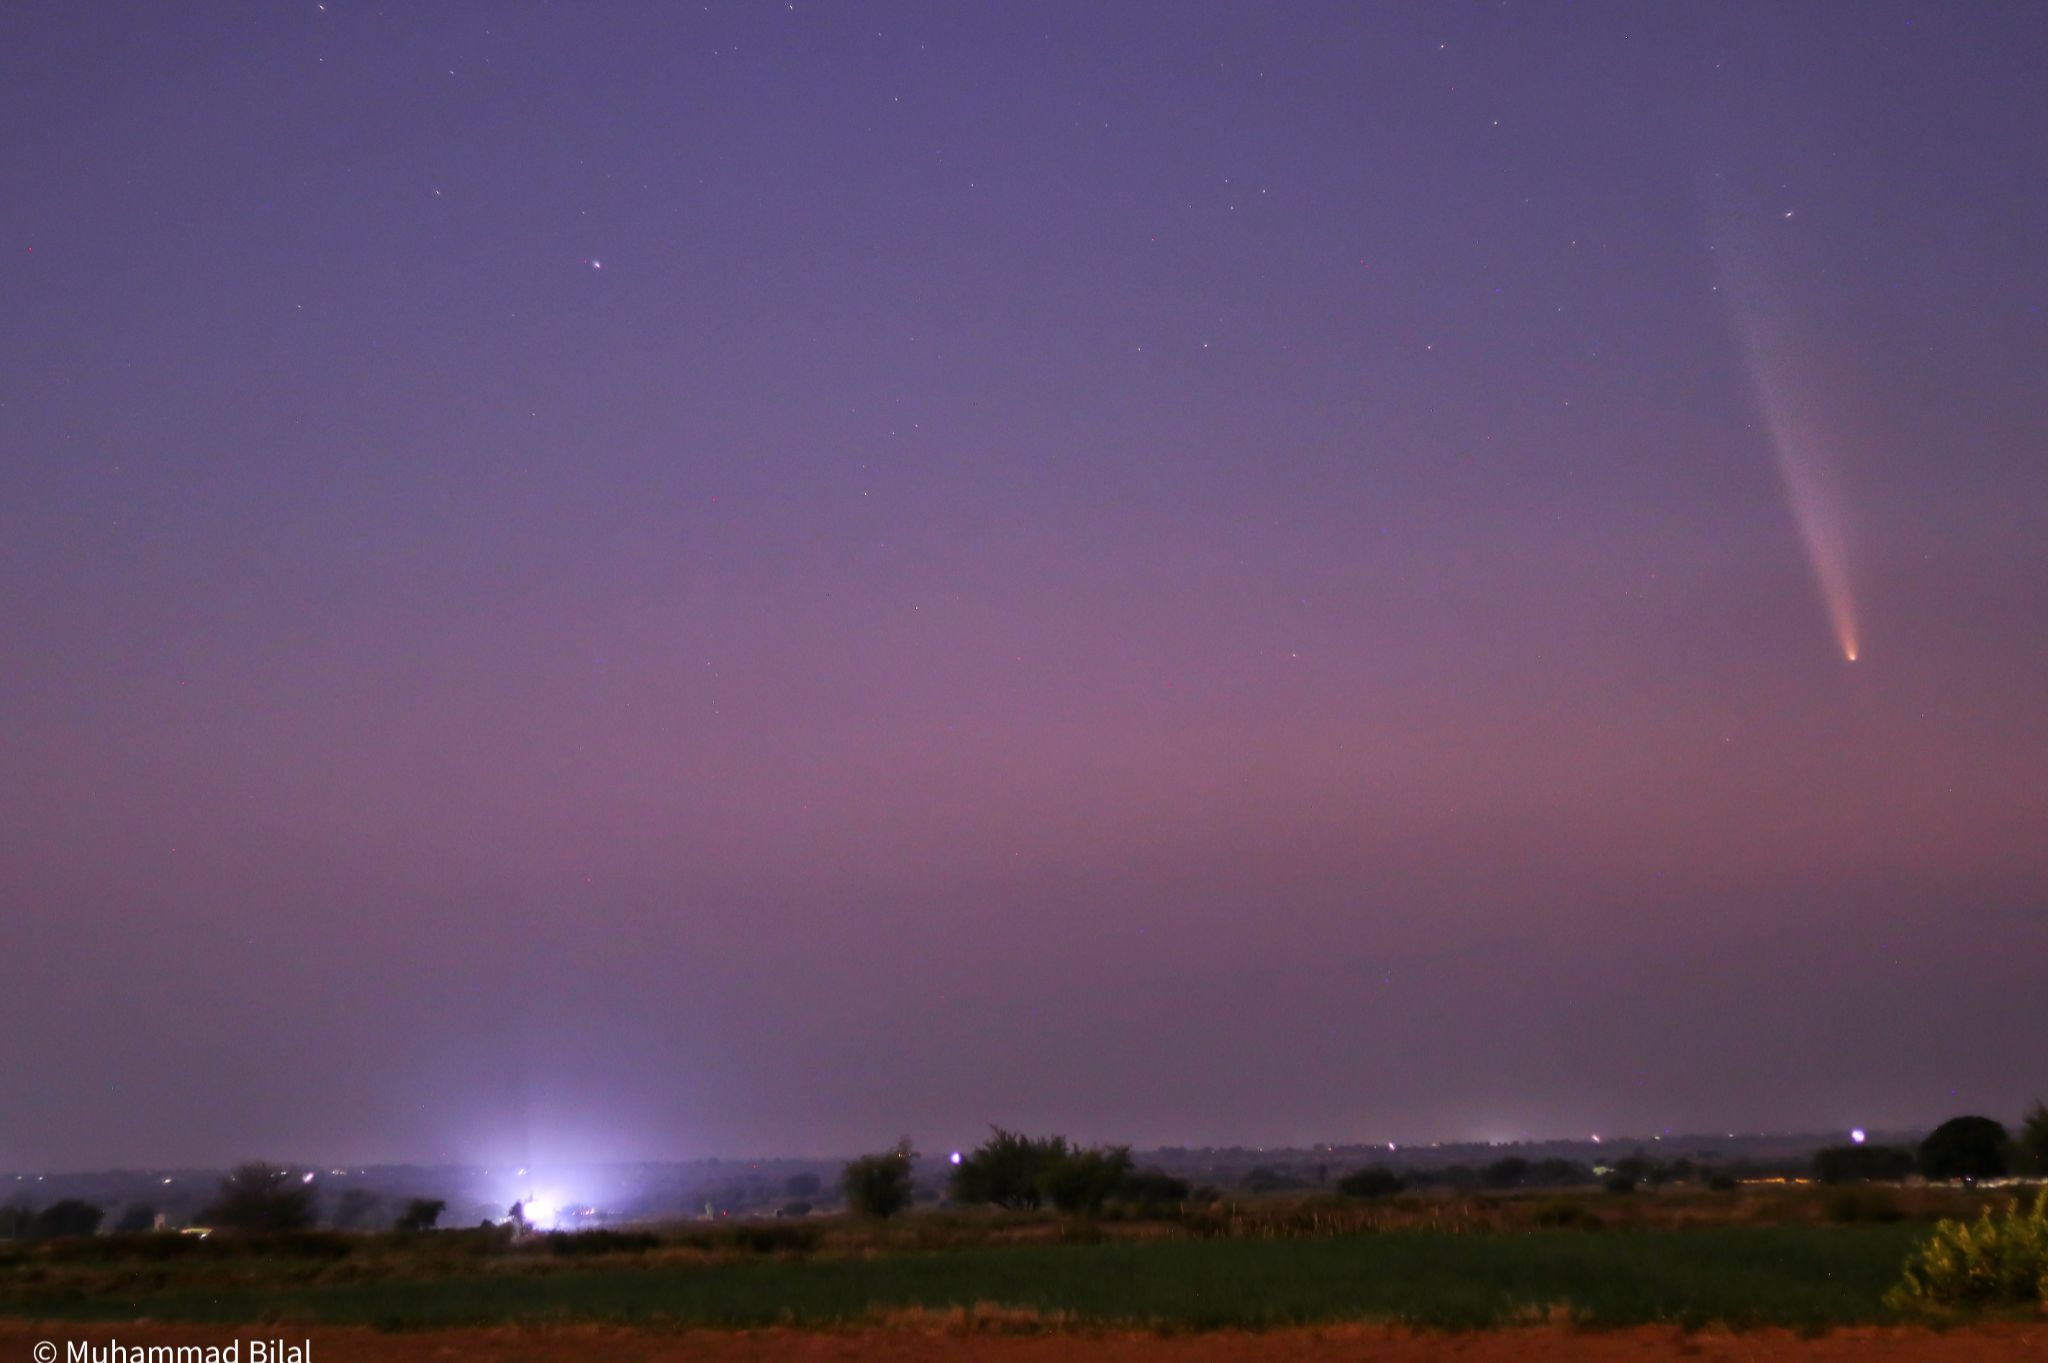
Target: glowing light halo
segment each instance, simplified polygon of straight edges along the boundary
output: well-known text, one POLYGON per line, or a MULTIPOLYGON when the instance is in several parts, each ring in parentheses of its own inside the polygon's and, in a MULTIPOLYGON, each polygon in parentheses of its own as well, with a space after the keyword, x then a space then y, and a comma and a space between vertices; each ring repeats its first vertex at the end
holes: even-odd
POLYGON ((521 1213, 526 1222, 536 1230, 551 1230, 556 1228, 560 1217, 560 1203, 555 1197, 545 1194, 529 1194, 520 1201, 521 1213))

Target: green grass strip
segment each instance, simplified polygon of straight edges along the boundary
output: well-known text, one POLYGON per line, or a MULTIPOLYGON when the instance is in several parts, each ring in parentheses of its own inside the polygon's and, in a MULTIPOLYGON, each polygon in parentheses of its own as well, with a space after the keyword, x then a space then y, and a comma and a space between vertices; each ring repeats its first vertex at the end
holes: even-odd
POLYGON ((283 1288, 186 1289, 141 1296, 80 1298, 10 1294, 0 1311, 49 1318, 248 1322, 284 1319, 404 1328, 547 1321, 608 1322, 720 1327, 829 1326, 900 1308, 946 1310, 989 1303, 1081 1323, 1136 1324, 1184 1329, 1261 1328, 1352 1320, 1380 1320, 1443 1328, 1476 1328, 1541 1317, 1562 1308, 1584 1324, 1776 1325, 1813 1328, 1896 1319, 1880 1300, 1926 1227, 1884 1225, 1843 1227, 1784 1226, 1476 1235, 1407 1232, 1328 1239, 1205 1241, 964 1250, 861 1258, 736 1262, 686 1267, 595 1266, 587 1271, 283 1288))

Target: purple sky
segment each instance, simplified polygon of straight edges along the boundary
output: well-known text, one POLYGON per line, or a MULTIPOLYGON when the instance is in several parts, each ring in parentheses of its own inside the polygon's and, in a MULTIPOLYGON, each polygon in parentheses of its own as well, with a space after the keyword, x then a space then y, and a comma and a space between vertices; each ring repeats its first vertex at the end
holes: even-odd
POLYGON ((0 1065, 0 1168, 223 1161, 664 1157, 961 1144, 992 1121, 1146 1145, 1922 1124, 1967 1109, 2008 1117, 2048 1085, 2048 537, 2047 8, 2027 5, 481 4, 28 4, 0 9, 0 1065))

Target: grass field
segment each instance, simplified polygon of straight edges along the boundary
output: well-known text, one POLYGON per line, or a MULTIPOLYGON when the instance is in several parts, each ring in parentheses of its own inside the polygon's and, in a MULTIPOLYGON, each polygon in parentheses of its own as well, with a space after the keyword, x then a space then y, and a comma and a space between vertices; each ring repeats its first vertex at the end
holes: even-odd
POLYGON ((1565 1316, 1584 1324, 1783 1325, 1805 1330, 1893 1320, 1880 1299, 1928 1228, 1910 1224, 1701 1226, 1685 1230, 1535 1231, 1492 1235, 1410 1231, 1314 1238, 1123 1242, 653 1265, 620 1258, 541 1273, 452 1276, 438 1280, 249 1285, 232 1275, 160 1291, 64 1292, 17 1281, 0 1298, 0 1313, 46 1319, 241 1322, 284 1320, 417 1328, 509 1322, 600 1322, 727 1327, 843 1324, 916 1309, 941 1312, 989 1303, 1047 1323, 1136 1324, 1174 1329, 1252 1328, 1367 1320, 1459 1329, 1565 1316))

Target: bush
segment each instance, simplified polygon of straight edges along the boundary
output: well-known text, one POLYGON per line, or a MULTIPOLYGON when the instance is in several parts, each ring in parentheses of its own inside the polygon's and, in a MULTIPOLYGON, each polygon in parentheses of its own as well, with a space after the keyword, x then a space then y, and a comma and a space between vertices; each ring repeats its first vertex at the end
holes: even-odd
POLYGON ((1602 1186, 1607 1193, 1619 1195, 1633 1194, 1637 1186, 1637 1179, 1629 1175, 1617 1172, 1609 1175, 1604 1181, 1602 1186))
POLYGON ((1814 1154, 1811 1167, 1815 1178, 1825 1184, 1879 1181, 1899 1182, 1914 1172, 1915 1158, 1913 1151, 1898 1147, 1848 1144, 1824 1148, 1814 1154))
POLYGON ((176 1259, 218 1259, 231 1257, 236 1251, 222 1240, 175 1234, 130 1234, 57 1241, 45 1247, 44 1253, 53 1261, 61 1263, 156 1263, 176 1259))
POLYGON ((1706 1185, 1710 1191, 1719 1192, 1732 1192, 1737 1190, 1740 1182, 1732 1175, 1725 1172, 1714 1172, 1707 1177, 1706 1185))
POLYGON ((36 1215, 34 1208, 26 1202, 16 1201, 0 1208, 0 1239, 16 1240, 29 1238, 33 1235, 36 1215))
POLYGON ((104 1216, 103 1208, 79 1199, 67 1198, 51 1204, 36 1215, 32 1232, 36 1239, 48 1239, 72 1237, 88 1237, 95 1234, 104 1216))
POLYGON ((1306 1186, 1303 1179, 1291 1173, 1261 1165, 1253 1168, 1243 1177, 1242 1186, 1246 1191, 1255 1194, 1263 1194, 1298 1190, 1306 1186))
POLYGON ((1548 1229, 1573 1229, 1594 1230, 1601 1229, 1605 1224, 1601 1217, 1578 1200, 1559 1200, 1539 1206, 1532 1216, 1533 1225, 1548 1229))
POLYGON ((850 1208, 858 1215, 880 1219, 895 1215, 909 1205, 912 1193, 911 1174, 916 1155, 906 1137, 888 1152, 861 1157, 848 1163, 842 1172, 842 1186, 850 1208))
POLYGON ((1614 1172, 1638 1184, 1652 1180, 1657 1166, 1639 1149, 1630 1155, 1617 1160, 1613 1166, 1614 1172))
POLYGON ((1571 1160, 1559 1158, 1547 1158, 1537 1162, 1528 1170, 1526 1181, 1530 1187, 1566 1187, 1589 1184, 1594 1181, 1590 1167, 1571 1160))
POLYGON ((311 1260, 333 1260, 345 1258, 366 1246, 361 1237, 329 1231, 299 1230, 252 1235, 233 1246, 223 1245, 222 1254, 244 1253, 251 1255, 311 1260))
POLYGON ((1156 1169, 1132 1171, 1125 1179, 1119 1194, 1122 1198, 1142 1210, 1154 1212, 1175 1207, 1190 1200, 1191 1190, 1188 1182, 1156 1169))
POLYGON ((1918 1151, 1918 1162, 1921 1173, 1930 1180, 1975 1180, 2001 1177, 2010 1170, 2010 1141, 2002 1125, 1993 1119, 1980 1116, 1960 1116, 1943 1123, 1923 1141, 1918 1151))
POLYGON ((516 1229, 509 1224, 486 1221, 474 1227, 440 1228, 413 1247, 416 1252, 425 1251, 444 1259, 481 1259, 505 1253, 512 1247, 517 1237, 516 1229))
POLYGON ((1518 1156, 1506 1156, 1487 1165, 1480 1171, 1480 1178, 1486 1187, 1494 1189, 1506 1189, 1521 1186, 1527 1179, 1531 1171, 1531 1166, 1528 1160, 1518 1156))
POLYGON ((661 1242, 657 1235, 647 1232, 625 1232, 601 1229, 587 1231, 551 1232, 542 1237, 550 1252, 564 1257, 578 1257, 611 1254, 643 1253, 657 1248, 661 1242))
POLYGON ((1885 1298, 1887 1304, 1899 1309, 1940 1310, 2040 1302, 2048 1299, 2048 1187, 2038 1192, 2031 1207, 2014 1198, 2000 1214, 1987 1209, 1976 1222, 1942 1221, 1931 1238, 1908 1262, 1902 1280, 1885 1298))
POLYGON ((808 1253, 816 1249, 822 1238, 821 1229, 814 1225, 792 1224, 741 1224, 730 1229, 729 1242, 733 1248, 753 1254, 808 1253))
POLYGON ((1106 1201, 1120 1193, 1131 1175, 1132 1163, 1128 1147, 1108 1147, 1103 1149, 1072 1150, 1044 1171, 1043 1184, 1046 1196, 1064 1213, 1098 1214, 1106 1201))
POLYGON ((1411 1171, 1411 1181, 1417 1184, 1439 1185, 1456 1190, 1466 1190, 1475 1187, 1480 1179, 1478 1173, 1468 1165, 1455 1164, 1432 1170, 1411 1171))
POLYGON ((1373 1165, 1359 1169, 1340 1179, 1337 1185, 1338 1192, 1348 1197, 1375 1198, 1394 1195, 1404 1190, 1406 1183, 1400 1176, 1384 1166, 1373 1165))
POLYGON ((394 1230, 405 1233, 421 1233, 433 1230, 446 1207, 446 1202, 442 1199, 414 1198, 408 1202, 405 1210, 395 1221, 394 1230))

